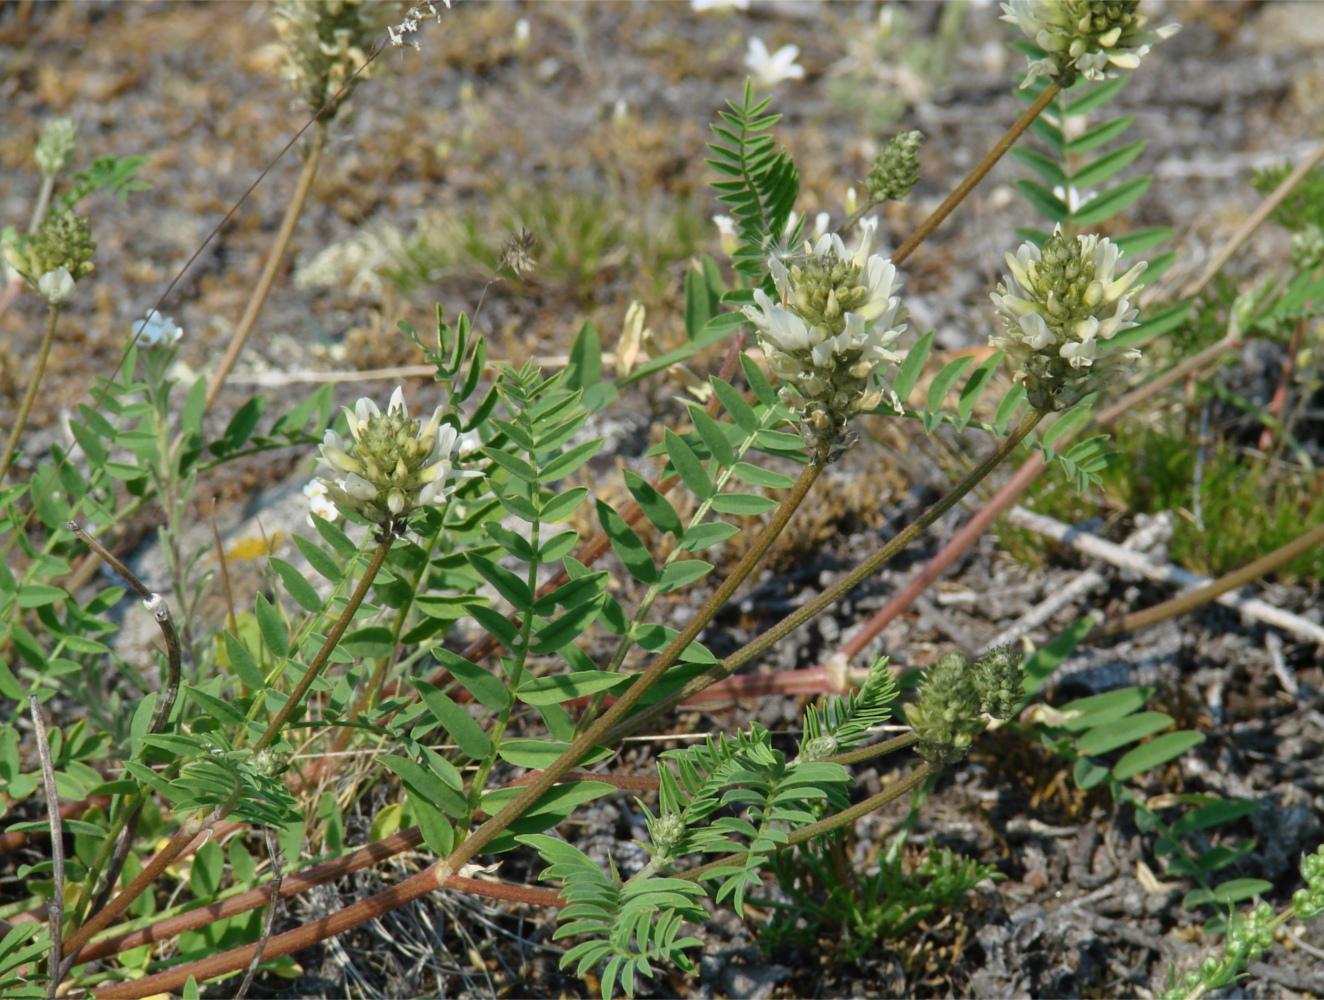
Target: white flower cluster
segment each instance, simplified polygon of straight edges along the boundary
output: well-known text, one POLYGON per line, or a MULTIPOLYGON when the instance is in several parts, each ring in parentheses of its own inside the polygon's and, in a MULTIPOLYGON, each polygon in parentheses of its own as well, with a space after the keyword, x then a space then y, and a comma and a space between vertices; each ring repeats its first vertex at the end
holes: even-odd
POLYGON ((183 338, 183 331, 171 317, 165 316, 153 309, 148 311, 146 318, 135 322, 131 328, 137 348, 148 348, 173 347, 183 338))
POLYGON ((344 408, 351 436, 349 442, 332 429, 327 429, 320 451, 320 460, 344 478, 322 481, 330 498, 342 507, 355 511, 374 524, 398 526, 417 507, 444 506, 462 479, 480 473, 455 470, 457 432, 453 425, 441 423, 445 407, 438 407, 425 427, 409 417, 401 388, 396 387, 384 415, 375 402, 365 397, 358 400, 353 410, 344 408))
POLYGON ((875 381, 880 365, 901 360, 890 348, 904 331, 906 312, 897 294, 899 282, 895 268, 888 259, 870 252, 877 225, 872 220, 862 226, 862 239, 853 253, 848 251, 838 233, 825 234, 815 244, 806 243, 802 254, 788 266, 777 253, 768 260, 780 301, 774 301, 763 289, 754 290, 755 305, 744 308, 745 315, 757 329, 772 371, 796 390, 801 400, 787 399, 788 404, 800 411, 808 426, 802 430, 810 444, 836 443, 851 415, 877 406, 883 397, 875 381))
POLYGON ((1119 250, 1110 240, 1093 235, 1064 239, 1059 227, 1041 249, 1029 241, 1005 257, 1009 272, 991 296, 1006 331, 990 337, 991 346, 1008 354, 1017 366, 1015 380, 1027 388, 1031 404, 1042 410, 1063 409, 1115 379, 1122 371, 1124 362, 1140 357, 1138 350, 1110 351, 1108 343, 1120 332, 1136 325, 1137 310, 1130 297, 1140 287, 1137 283, 1147 265, 1142 260, 1118 276, 1119 250))
POLYGON ((1078 73, 1089 80, 1102 80, 1114 74, 1113 69, 1135 69, 1153 45, 1179 32, 1181 26, 1172 24, 1146 32, 1148 17, 1137 12, 1138 0, 1008 0, 1002 3, 1004 14, 1001 20, 1017 25, 1047 55, 1044 59, 1031 61, 1022 87, 1029 86, 1038 76, 1058 76, 1068 86, 1078 73))

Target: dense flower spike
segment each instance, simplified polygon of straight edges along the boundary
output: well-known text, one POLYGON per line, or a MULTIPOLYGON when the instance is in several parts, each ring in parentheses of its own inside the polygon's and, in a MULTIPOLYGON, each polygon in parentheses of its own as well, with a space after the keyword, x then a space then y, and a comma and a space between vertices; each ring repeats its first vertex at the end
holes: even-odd
POLYGON ((921 132, 914 130, 900 133, 892 138, 878 155, 866 180, 866 186, 871 202, 899 201, 904 199, 919 178, 917 155, 924 138, 921 132))
POLYGON ((75 282, 95 270, 92 260, 96 245, 91 239, 88 221, 69 210, 46 219, 33 237, 21 237, 15 242, 5 242, 3 252, 7 263, 52 305, 61 307, 72 296, 75 282))
POLYGON ((900 361, 890 348, 905 329, 905 311, 894 291, 900 288, 895 269, 889 260, 869 253, 874 233, 874 223, 864 223, 861 243, 853 253, 848 252, 838 234, 826 234, 787 266, 780 254, 773 254, 768 261, 781 300, 776 302, 760 288, 754 291, 755 304, 743 310, 758 331, 771 369, 795 391, 783 393, 783 401, 802 416, 801 435, 815 451, 826 451, 842 442, 850 416, 877 406, 883 397, 875 379, 880 365, 900 361))
POLYGON ((916 751, 927 761, 934 764, 952 763, 964 757, 974 739, 985 727, 979 696, 969 664, 959 653, 952 653, 943 657, 926 672, 918 700, 905 706, 906 719, 920 739, 916 751))
POLYGON ((1138 350, 1109 351, 1107 343, 1118 333, 1135 326, 1137 311, 1128 297, 1141 287, 1136 283, 1147 266, 1142 260, 1118 277, 1119 249, 1107 239, 1092 235, 1066 239, 1058 228, 1041 249, 1028 241, 1014 254, 1005 254, 1009 271, 991 297, 1002 319, 1006 332, 989 337, 992 346, 1009 354, 1016 368, 1014 380, 1026 388, 1030 404, 1043 413, 1069 408, 1086 395, 1107 386, 1124 372, 1125 362, 1139 358, 1138 350))
POLYGON ((77 137, 77 125, 71 117, 57 117, 48 121, 44 126, 34 150, 34 158, 44 178, 53 178, 64 170, 76 147, 77 137))
POLYGON ((1003 20, 1016 25, 1046 54, 1044 59, 1031 61, 1022 87, 1028 86, 1039 76, 1056 76, 1064 87, 1071 85, 1079 74, 1090 80, 1102 80, 1112 75, 1114 68, 1135 69, 1152 46, 1176 33, 1180 28, 1176 23, 1146 32, 1148 17, 1136 11, 1140 0, 1010 0, 1002 4, 1003 20))
POLYGON ((441 421, 445 407, 438 407, 425 427, 408 416, 401 388, 397 387, 384 414, 370 398, 360 398, 352 411, 344 408, 352 439, 347 442, 333 430, 327 429, 320 451, 320 459, 343 479, 322 479, 328 494, 342 509, 354 511, 372 523, 388 527, 398 535, 412 511, 425 506, 444 506, 462 478, 479 474, 454 469, 457 430, 441 421))

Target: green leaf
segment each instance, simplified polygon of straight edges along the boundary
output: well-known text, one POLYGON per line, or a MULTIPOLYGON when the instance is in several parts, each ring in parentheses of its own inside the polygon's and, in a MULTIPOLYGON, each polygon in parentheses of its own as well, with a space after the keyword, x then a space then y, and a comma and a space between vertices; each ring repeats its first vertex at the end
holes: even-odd
POLYGON ((1087 732, 1078 739, 1077 750, 1082 755, 1097 756, 1134 742, 1167 728, 1174 723, 1172 717, 1163 712, 1149 711, 1131 715, 1099 725, 1087 732))
POLYGON ((1027 393, 1023 386, 1014 385, 1007 392, 995 413, 994 424, 1000 433, 1004 433, 1010 420, 1026 401, 1027 393))
POLYGON ((536 554, 529 539, 519 533, 503 527, 495 522, 489 522, 484 525, 484 530, 509 554, 525 562, 531 562, 536 558, 536 554))
MULTIPOLYGON (((1061 129, 1041 116, 1031 124, 1030 130, 1048 146, 1060 155, 1065 155, 1065 139, 1061 129)), ((1017 90, 1018 94, 1023 93, 1017 90)))
POLYGON ((747 382, 756 396, 765 406, 774 407, 778 405, 778 395, 754 360, 742 352, 740 356, 740 363, 747 382))
POLYGON ((715 511, 725 514, 751 516, 761 514, 778 506, 777 502, 769 498, 758 495, 730 493, 732 494, 721 494, 713 498, 712 507, 715 511))
POLYGON ((1241 799, 1217 801, 1197 808, 1180 817, 1171 827, 1173 833, 1179 836, 1231 822, 1261 811, 1261 805, 1253 800, 1241 799))
POLYGON ((548 462, 542 469, 541 478, 542 483, 550 483, 566 477, 576 471, 593 457, 602 446, 604 439, 598 438, 574 447, 548 462))
POLYGON ((591 387, 602 381, 602 353, 600 337, 593 324, 586 320, 572 344, 565 372, 566 378, 566 387, 573 390, 591 387))
POLYGON ((1070 654, 1095 624, 1094 618, 1088 615, 1072 625, 1049 644, 1033 653, 1023 664, 1025 694, 1030 697, 1039 690, 1057 668, 1070 654))
POLYGON ((1067 718, 1059 726, 1069 732, 1081 732, 1118 720, 1141 708, 1153 693, 1153 688, 1129 687, 1098 695, 1075 700, 1062 706, 1058 711, 1067 718))
POLYGON ((195 380, 187 395, 180 419, 180 427, 182 432, 189 435, 200 433, 203 415, 205 411, 208 379, 205 375, 195 380))
POLYGON ((494 639, 507 648, 513 648, 519 641, 519 630, 506 616, 497 612, 491 608, 481 605, 474 605, 469 608, 469 613, 494 639))
POLYGON ((654 583, 658 577, 653 558, 634 531, 609 505, 600 499, 595 501, 600 524, 610 540, 615 551, 622 560, 631 576, 646 584, 654 583))
POLYGON ((535 655, 544 655, 556 652, 577 638, 598 616, 605 599, 601 596, 567 611, 562 615, 537 631, 534 636, 530 649, 535 655))
POLYGON ((1058 162, 1035 151, 1020 147, 1013 147, 1009 152, 1014 156, 1035 171, 1047 183, 1054 186, 1066 186, 1067 180, 1062 168, 1058 162))
POLYGON ((352 658, 366 658, 389 657, 394 653, 396 641, 390 628, 384 625, 362 627, 347 634, 342 639, 339 645, 352 658))
POLYGON ((922 336, 909 351, 899 367, 896 375, 893 380, 893 389, 905 404, 919 379, 932 347, 935 331, 930 331, 922 336))
POLYGON ((709 380, 716 395, 736 425, 748 435, 757 431, 761 425, 759 418, 753 409, 744 399, 740 392, 729 383, 714 377, 709 380))
POLYGON ((714 488, 701 462, 683 439, 668 429, 665 433, 665 447, 673 468, 687 487, 699 501, 710 499, 714 492, 714 488))
POLYGON ((502 679, 496 676, 480 665, 475 664, 444 648, 437 647, 432 651, 437 659, 481 705, 487 708, 498 711, 503 709, 509 704, 510 698, 509 690, 502 679))
POLYGON ((230 665, 235 674, 250 691, 261 691, 265 685, 265 678, 248 649, 228 630, 223 636, 230 665))
POLYGON ((1069 437, 1076 429, 1089 420, 1092 414, 1088 406, 1078 406, 1068 411, 1056 420, 1044 433, 1042 439, 1043 445, 1050 447, 1060 440, 1069 437))
MULTIPOLYGON (((522 767, 533 768, 546 768, 570 747, 569 743, 550 740, 516 739, 503 741, 498 751, 498 755, 509 763, 522 767)), ((612 751, 604 747, 590 752, 580 764, 588 765, 611 756, 612 751)), ((617 682, 624 679, 622 675, 614 675, 617 682)))
POLYGON ((1079 226, 1094 226, 1120 213, 1141 197, 1148 189, 1152 183, 1152 177, 1139 177, 1119 184, 1093 197, 1073 214, 1073 221, 1079 226))
POLYGON ((588 495, 589 491, 586 487, 575 487, 556 496, 544 503, 540 515, 535 511, 533 517, 524 518, 531 521, 541 517, 542 521, 553 524, 562 523, 570 519, 574 512, 588 495))
POLYGON ((1122 255, 1128 255, 1142 253, 1159 245, 1172 238, 1174 231, 1171 227, 1154 227, 1115 237, 1109 237, 1122 255))
POLYGON ((488 447, 483 450, 482 454, 491 459, 494 463, 520 480, 527 483, 535 483, 539 475, 529 463, 518 457, 495 447, 488 447))
POLYGON ((699 436, 707 447, 714 461, 722 468, 728 468, 736 462, 736 456, 723 429, 703 408, 695 404, 690 404, 688 409, 691 420, 699 436))
POLYGON ((1067 144, 1067 153, 1076 155, 1091 151, 1119 136, 1135 121, 1134 116, 1125 116, 1091 127, 1067 144))
POLYGON ((1022 179, 1014 182, 1015 186, 1037 211, 1054 223, 1063 223, 1071 216, 1066 202, 1038 183, 1028 180, 1022 179))
POLYGON ((1123 756, 1113 767, 1113 775, 1118 780, 1124 780, 1136 774, 1164 764, 1178 757, 1187 750, 1204 742, 1205 738, 1201 733, 1183 730, 1162 735, 1147 743, 1135 748, 1123 756))
POLYGON ((538 559, 542 562, 557 562, 571 551, 579 540, 578 531, 568 530, 554 535, 541 545, 538 552, 538 559))
POLYGON ((1242 878, 1227 881, 1211 890, 1202 889, 1192 890, 1183 898, 1182 907, 1189 908, 1205 905, 1231 906, 1267 892, 1273 888, 1273 883, 1260 879, 1242 878))
POLYGON ((491 744, 486 734, 472 717, 436 687, 420 679, 413 679, 413 683, 423 701, 444 729, 466 755, 474 759, 482 760, 491 751, 491 744))
POLYGON ((517 610, 524 612, 529 611, 533 602, 533 596, 526 582, 491 560, 471 551, 467 553, 469 564, 517 610))
POLYGON ((192 685, 185 684, 184 689, 187 696, 193 702, 204 712, 225 725, 243 727, 246 721, 244 713, 225 701, 205 693, 192 685))
POLYGON ((526 679, 520 686, 517 695, 520 701, 533 706, 560 703, 592 695, 615 686, 623 680, 623 674, 595 670, 526 679))
POLYGON ((287 591, 304 610, 310 612, 319 612, 322 607, 322 601, 315 589, 307 580, 305 576, 289 563, 276 557, 269 557, 269 562, 281 578, 287 591))
POLYGON ((686 551, 695 552, 717 544, 739 533, 739 527, 720 521, 714 521, 692 526, 685 531, 680 542, 680 547, 686 551))
POLYGON ((439 807, 454 816, 464 815, 466 807, 465 799, 428 768, 410 759, 395 755, 381 757, 379 761, 386 768, 400 777, 410 790, 425 801, 439 807))
POLYGON ((972 372, 961 391, 957 408, 958 416, 963 423, 968 422, 978 399, 1002 360, 1002 353, 994 352, 972 372))
POLYGON ((750 485, 767 488, 783 489, 793 487, 796 481, 782 474, 743 462, 739 462, 734 465, 732 472, 740 480, 750 485))
POLYGON ((973 361, 973 356, 966 355, 957 358, 947 364, 930 383, 927 400, 929 410, 936 412, 943 407, 947 394, 954 383, 960 377, 973 361))
POLYGON ((1105 781, 1111 773, 1109 768, 1098 764, 1088 757, 1080 757, 1073 768, 1073 777, 1078 788, 1085 790, 1095 787, 1105 781))
POLYGON ((255 613, 266 648, 277 658, 286 658, 290 651, 290 643, 288 631, 277 609, 272 606, 265 596, 259 593, 255 602, 255 613))
POLYGON ((311 567, 327 580, 334 584, 339 582, 343 577, 343 573, 333 557, 312 541, 299 535, 294 535, 294 542, 311 567))
POLYGON ((1185 323, 1194 307, 1192 303, 1181 303, 1146 320, 1135 327, 1120 333, 1110 342, 1115 350, 1121 350, 1142 344, 1185 323))
POLYGON ((34 608, 43 607, 64 599, 68 595, 62 588, 40 584, 31 583, 22 585, 19 589, 16 599, 17 606, 21 608, 34 608))
POLYGON ((683 523, 671 503, 653 486, 633 472, 626 470, 623 474, 624 481, 647 518, 659 531, 665 533, 670 532, 678 537, 683 531, 683 523))
POLYGON ((1129 75, 1123 75, 1103 83, 1082 96, 1067 103, 1064 108, 1064 114, 1069 117, 1084 115, 1093 111, 1105 104, 1118 94, 1126 85, 1129 81, 1129 75))
POLYGON ((343 557, 351 557, 357 554, 358 547, 338 526, 313 513, 312 518, 316 529, 329 546, 343 557))
POLYGON ((1109 179, 1132 162, 1146 148, 1147 142, 1142 140, 1102 155, 1075 172, 1070 179, 1070 183, 1079 189, 1093 186, 1109 179))
POLYGON ((704 577, 714 568, 712 564, 696 559, 688 559, 675 561, 667 565, 663 570, 659 584, 662 593, 668 593, 689 585, 704 577))

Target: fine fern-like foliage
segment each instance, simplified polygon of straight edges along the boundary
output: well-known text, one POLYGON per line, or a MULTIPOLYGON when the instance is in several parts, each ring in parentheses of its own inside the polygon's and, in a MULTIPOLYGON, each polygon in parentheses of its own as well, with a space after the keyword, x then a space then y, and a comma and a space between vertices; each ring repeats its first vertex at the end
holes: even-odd
POLYGON ((861 743, 870 728, 885 723, 891 715, 893 703, 900 693, 888 665, 889 657, 881 656, 875 660, 862 686, 844 698, 836 698, 821 708, 810 705, 806 710, 804 720, 804 735, 800 753, 802 758, 814 760, 853 749, 861 743))
POLYGON ((727 101, 730 111, 718 112, 723 123, 710 125, 720 140, 707 145, 715 156, 705 162, 726 179, 714 182, 713 186, 721 203, 731 212, 738 228, 740 247, 731 259, 736 270, 757 280, 762 276, 768 241, 785 237, 792 246, 799 241, 799 226, 794 233, 785 233, 799 190, 798 173, 788 151, 775 148, 773 137, 765 133, 782 118, 780 114, 766 115, 771 97, 755 103, 752 82, 747 81, 741 102, 727 101))

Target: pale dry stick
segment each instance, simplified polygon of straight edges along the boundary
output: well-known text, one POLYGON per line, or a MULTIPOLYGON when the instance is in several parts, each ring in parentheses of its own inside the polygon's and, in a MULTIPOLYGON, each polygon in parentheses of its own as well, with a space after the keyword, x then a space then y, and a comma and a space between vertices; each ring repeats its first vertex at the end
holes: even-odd
MULTIPOLYGON (((1172 564, 1158 565, 1142 555, 1093 534, 1017 506, 1008 513, 1008 519, 1014 523, 1092 556, 1157 582, 1175 584, 1182 587, 1208 587, 1213 581, 1172 564)), ((1324 645, 1324 628, 1301 617, 1254 598, 1248 598, 1228 592, 1213 599, 1236 610, 1244 616, 1276 627, 1293 634, 1304 641, 1324 645)))
POLYGON ((44 374, 61 309, 59 305, 49 305, 47 323, 39 347, 34 369, 30 376, 14 422, 11 428, 0 463, 0 483, 2 483, 10 468, 22 434, 24 430, 44 374))
POLYGON ((260 276, 238 325, 233 332, 225 353, 209 380, 203 410, 209 410, 216 400, 250 335, 281 265, 315 178, 327 137, 327 124, 318 117, 314 127, 309 150, 293 194, 260 276))
POLYGON ((1291 542, 1239 569, 1161 604, 1125 615, 1096 627, 1081 642, 1091 642, 1154 625, 1197 608, 1256 580, 1324 544, 1324 524, 1320 524, 1291 542))
MULTIPOLYGON (((1056 590, 993 638, 982 644, 978 651, 981 656, 999 646, 1009 644, 1047 621, 1063 608, 1073 604, 1104 583, 1106 579, 1103 573, 1094 569, 1088 569, 1080 574, 1064 587, 1056 590)), ((1137 558, 1146 558, 1141 554, 1171 537, 1171 523, 1165 516, 1153 517, 1150 522, 1131 534, 1119 547, 1129 553, 1135 553, 1137 558)), ((1013 509, 1013 516, 1023 508, 1017 507, 1013 509)))
POLYGON ((49 979, 47 997, 52 1000, 57 996, 62 970, 61 938, 64 914, 65 872, 62 829, 53 763, 44 721, 36 695, 29 695, 28 699, 43 780, 43 788, 48 810, 52 847, 53 887, 48 909, 51 932, 51 946, 48 958, 49 979))

